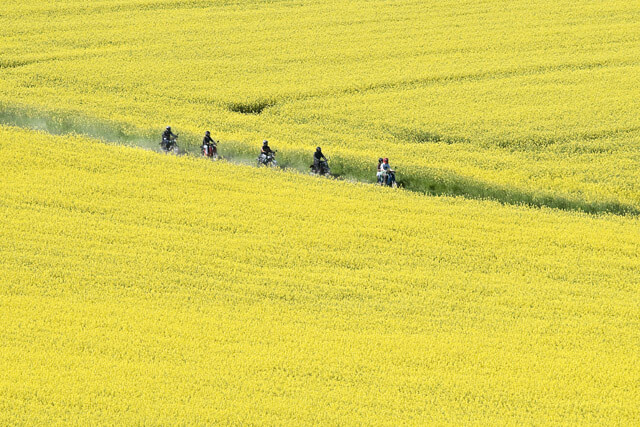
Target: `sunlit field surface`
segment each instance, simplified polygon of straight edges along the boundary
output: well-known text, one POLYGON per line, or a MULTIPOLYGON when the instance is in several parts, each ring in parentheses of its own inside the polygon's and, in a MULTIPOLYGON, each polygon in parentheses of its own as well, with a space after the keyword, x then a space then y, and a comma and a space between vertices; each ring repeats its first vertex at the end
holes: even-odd
POLYGON ((425 425, 638 424, 640 409, 640 7, 639 1, 446 1, 68 0, 3 0, 0 9, 0 376, 0 425, 115 424, 425 425), (377 157, 390 157, 404 191, 373 187, 377 157), (237 163, 254 163, 262 139, 269 139, 284 170, 251 168, 237 163), (193 156, 205 130, 211 130, 225 160, 212 162, 193 156), (321 145, 336 179, 308 176, 312 150, 321 145), (178 134, 183 157, 157 153, 161 131, 169 124, 178 134))
POLYGON ((59 137, 5 127, 0 129, 0 237, 0 424, 193 424, 197 423, 340 424, 565 424, 633 423, 640 418, 640 333, 639 260, 640 223, 637 218, 510 206, 461 198, 435 197, 272 170, 252 168, 188 157, 166 156, 136 148, 106 145, 80 137, 59 137))
POLYGON ((227 155, 254 152, 262 139, 270 139, 286 163, 300 167, 312 148, 321 144, 332 159, 335 171, 360 178, 373 176, 377 157, 388 155, 408 189, 593 212, 640 213, 640 58, 639 3, 627 0, 599 1, 336 1, 186 1, 152 0, 66 1, 4 0, 0 24, 0 112, 8 124, 16 114, 67 122, 79 130, 99 124, 101 128, 155 139, 168 123, 183 135, 182 145, 195 145, 206 128, 222 140, 221 151, 227 155))

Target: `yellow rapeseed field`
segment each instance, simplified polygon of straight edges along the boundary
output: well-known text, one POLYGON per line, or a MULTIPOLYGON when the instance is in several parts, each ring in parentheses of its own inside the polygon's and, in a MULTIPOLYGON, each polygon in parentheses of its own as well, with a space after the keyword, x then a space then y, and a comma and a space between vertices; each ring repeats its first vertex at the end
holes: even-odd
POLYGON ((66 120, 91 128, 97 123, 121 133, 156 137, 168 123, 183 134, 182 144, 196 144, 204 129, 211 129, 227 154, 246 153, 266 137, 280 150, 283 161, 301 166, 301 155, 320 143, 333 158, 335 169, 361 178, 369 176, 378 156, 388 156, 400 169, 408 187, 433 193, 488 197, 507 202, 622 213, 640 211, 640 36, 638 25, 640 3, 627 0, 597 1, 539 0, 491 1, 445 0, 352 1, 164 0, 66 0, 62 1, 4 0, 0 18, 0 120, 12 124, 16 115, 31 115, 35 124, 45 119, 66 120))
POLYGON ((640 2, 628 1, 312 0, 3 0, 0 6, 0 338, 0 425, 166 424, 373 425, 639 424, 640 406, 640 2), (180 134, 180 147, 193 151, 210 129, 224 158, 253 163, 261 140, 269 138, 286 170, 263 169, 153 153, 167 124, 180 134), (388 156, 407 192, 362 184, 375 179, 376 158, 388 156), (322 146, 339 181, 303 175, 316 145, 322 146))
POLYGON ((108 145, 79 137, 58 137, 0 126, 0 279, 0 424, 211 424, 215 423, 300 424, 636 424, 640 416, 640 257, 640 222, 637 217, 599 216, 413 193, 187 157, 166 156, 136 148, 108 145))

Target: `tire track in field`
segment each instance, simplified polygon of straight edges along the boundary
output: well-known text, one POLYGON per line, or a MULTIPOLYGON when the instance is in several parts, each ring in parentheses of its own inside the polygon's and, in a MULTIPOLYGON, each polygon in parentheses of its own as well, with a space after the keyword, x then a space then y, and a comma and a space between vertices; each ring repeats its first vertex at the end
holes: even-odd
MULTIPOLYGON (((593 202, 542 191, 534 192, 487 182, 460 175, 451 171, 427 168, 404 167, 401 182, 404 189, 429 195, 465 197, 469 199, 492 200, 511 205, 526 205, 532 207, 545 207, 591 214, 640 215, 640 208, 613 200, 593 202)), ((36 114, 25 109, 3 107, 0 103, 0 125, 16 126, 27 129, 46 132, 55 135, 81 135, 105 142, 133 146, 144 149, 160 152, 159 143, 152 135, 135 134, 121 125, 104 121, 48 115, 36 114)), ((367 163, 359 162, 357 158, 334 156, 332 160, 332 169, 339 171, 337 178, 365 183, 375 184, 375 179, 367 163)), ((233 141, 225 141, 221 153, 227 161, 245 166, 254 164, 253 153, 256 148, 243 142, 233 141)), ((297 150, 291 150, 278 160, 282 167, 308 172, 308 153, 297 150)), ((184 155, 199 156, 198 144, 184 144, 184 138, 180 145, 184 155)), ((189 140, 198 141, 198 136, 185 134, 189 140)))
POLYGON ((63 61, 89 59, 102 56, 106 53, 114 53, 123 52, 132 53, 138 51, 142 51, 144 47, 130 47, 123 43, 113 43, 109 46, 96 48, 85 48, 66 50, 55 52, 50 52, 43 54, 35 55, 27 59, 0 59, 0 70, 5 69, 9 69, 23 67, 34 64, 38 64, 56 61, 63 61))
POLYGON ((639 61, 611 61, 597 61, 526 67, 520 67, 511 69, 486 71, 478 72, 426 77, 390 82, 385 82, 340 89, 334 89, 290 96, 280 102, 276 102, 272 105, 288 102, 292 102, 309 99, 339 96, 344 95, 365 94, 369 92, 402 89, 410 89, 430 85, 499 79, 523 76, 528 76, 570 70, 580 71, 598 69, 610 67, 621 67, 639 65, 639 61))
POLYGON ((6 59, 4 60, 0 60, 0 70, 5 69, 17 68, 20 67, 30 65, 36 63, 44 62, 45 60, 38 59, 24 60, 14 60, 6 59))
MULTIPOLYGON (((527 67, 450 75, 432 76, 392 82, 382 82, 365 85, 322 90, 272 97, 258 98, 240 103, 227 100, 196 96, 190 99, 189 103, 207 106, 213 105, 240 114, 259 114, 268 113, 271 108, 307 100, 354 95, 363 95, 370 92, 399 90, 404 89, 414 89, 432 85, 502 79, 523 76, 532 76, 561 71, 572 70, 579 71, 600 69, 610 67, 624 67, 640 65, 639 61, 598 61, 527 67)), ((172 101, 183 102, 183 98, 169 94, 163 94, 164 98, 172 101)))
MULTIPOLYGON (((211 0, 158 0, 140 3, 131 1, 112 4, 93 4, 89 1, 87 4, 57 5, 46 5, 28 8, 21 11, 22 13, 45 17, 57 17, 61 16, 85 14, 91 15, 111 13, 124 13, 133 11, 138 12, 175 12, 180 10, 205 9, 211 8, 212 4, 211 0)), ((215 5, 220 6, 231 7, 244 4, 243 0, 217 0, 215 5)), ((270 0, 271 3, 282 2, 287 0, 270 0)))

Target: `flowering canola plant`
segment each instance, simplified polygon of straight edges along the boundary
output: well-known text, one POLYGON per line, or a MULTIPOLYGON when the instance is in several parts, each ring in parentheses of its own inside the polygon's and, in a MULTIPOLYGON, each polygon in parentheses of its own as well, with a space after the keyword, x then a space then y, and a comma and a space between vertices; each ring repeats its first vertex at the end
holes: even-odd
POLYGON ((291 161, 321 144, 339 169, 362 178, 380 156, 391 158, 413 190, 493 198, 506 202, 621 213, 640 211, 640 178, 637 165, 640 160, 640 79, 637 22, 640 5, 633 1, 581 2, 562 0, 469 2, 465 0, 428 1, 402 0, 390 2, 319 0, 304 2, 282 1, 136 0, 66 1, 4 0, 0 26, 0 116, 7 124, 15 111, 27 111, 36 121, 53 116, 61 120, 107 123, 124 132, 156 137, 168 123, 183 134, 182 144, 196 144, 206 128, 222 141, 221 152, 254 150, 265 137, 291 161))
POLYGON ((0 126, 0 237, 0 424, 210 424, 214 423, 289 424, 451 424, 634 423, 639 417, 640 222, 637 217, 582 214, 447 197, 433 197, 279 171, 246 167, 188 157, 166 156, 136 148, 103 144, 82 137, 63 137, 0 126))

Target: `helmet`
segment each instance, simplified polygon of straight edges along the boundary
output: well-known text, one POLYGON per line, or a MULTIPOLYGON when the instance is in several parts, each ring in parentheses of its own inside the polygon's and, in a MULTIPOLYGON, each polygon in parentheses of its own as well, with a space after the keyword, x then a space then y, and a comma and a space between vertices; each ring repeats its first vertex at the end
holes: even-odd
POLYGON ((378 160, 380 164, 381 163, 383 162, 383 158, 379 158, 378 160))
POLYGON ((321 151, 321 147, 317 146, 319 147, 316 147, 316 151, 320 152, 321 151))
POLYGON ((388 163, 389 161, 389 159, 388 158, 384 158, 383 161, 384 163, 388 163))
POLYGON ((206 131, 205 134, 205 135, 209 136, 210 135, 210 131, 206 131))
POLYGON ((265 139, 263 142, 263 145, 267 145, 268 143, 267 139, 266 141, 265 139))
POLYGON ((166 130, 170 131, 172 129, 170 128, 172 127, 168 126, 167 125, 166 130))

